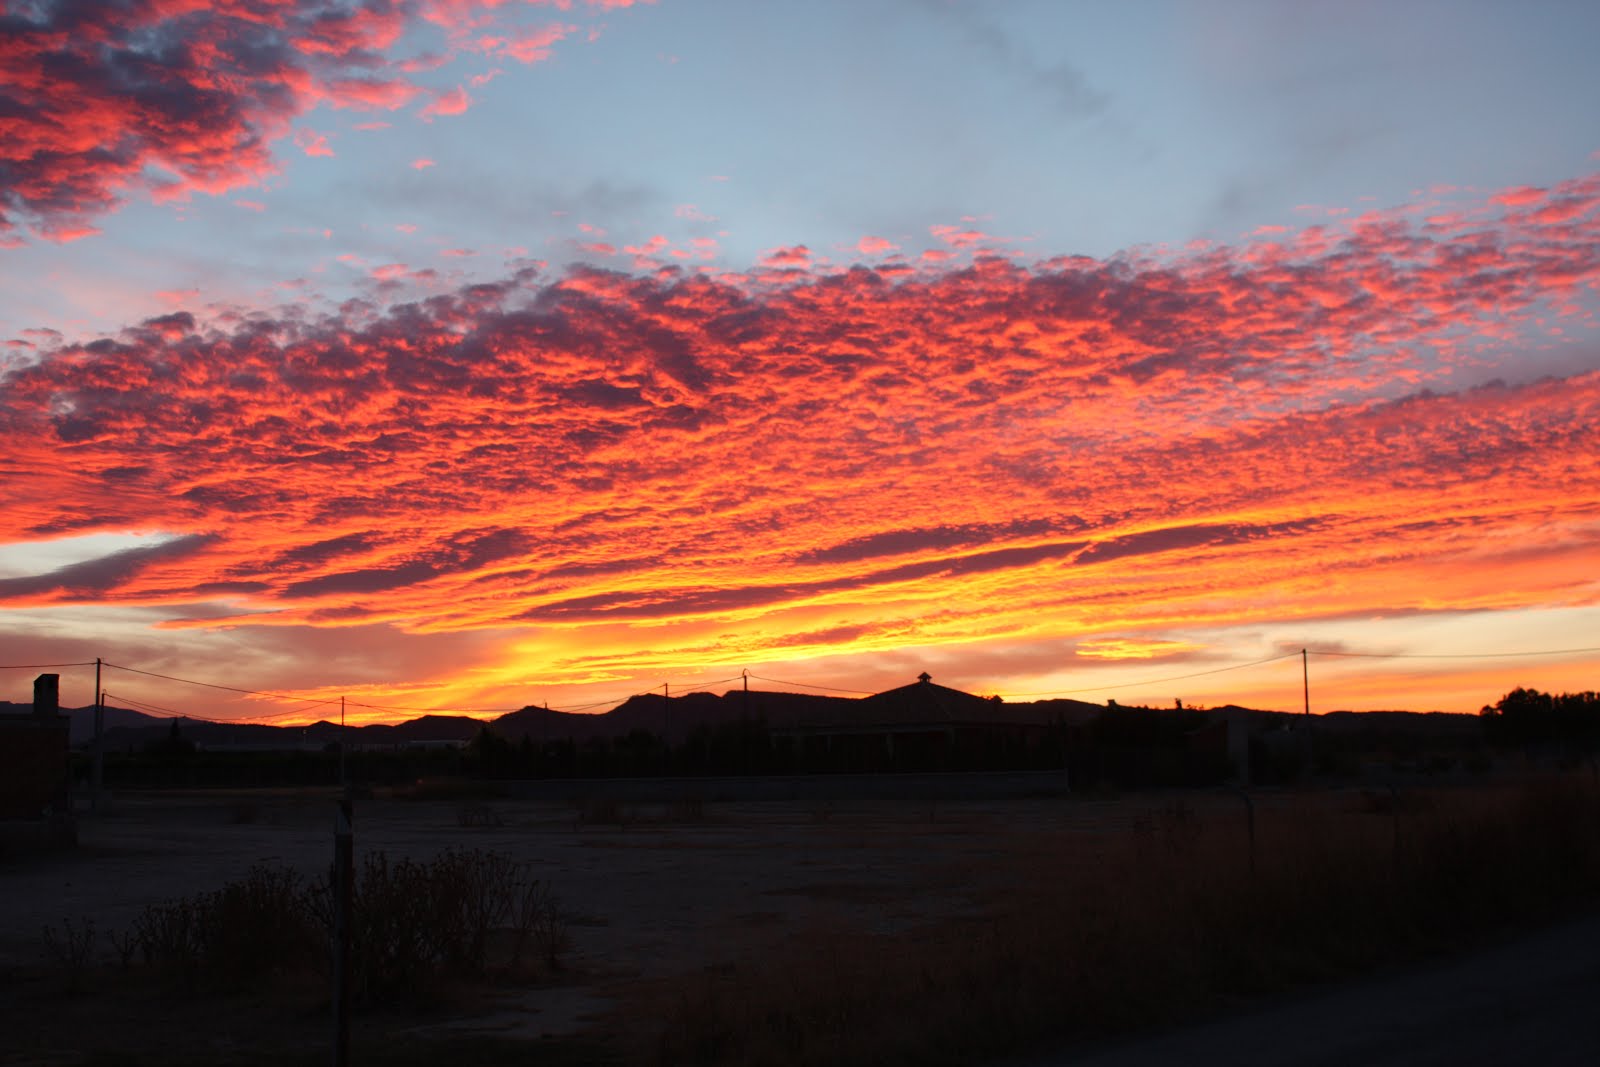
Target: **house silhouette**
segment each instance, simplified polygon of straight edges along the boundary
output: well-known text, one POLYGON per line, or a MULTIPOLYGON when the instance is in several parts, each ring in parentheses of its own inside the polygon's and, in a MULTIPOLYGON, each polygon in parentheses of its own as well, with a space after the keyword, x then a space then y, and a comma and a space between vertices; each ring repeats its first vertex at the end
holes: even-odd
POLYGON ((1033 748, 1043 739, 1051 723, 1034 708, 1006 704, 998 697, 985 697, 933 683, 931 676, 923 671, 915 682, 856 700, 833 702, 799 721, 772 731, 773 740, 790 742, 809 761, 851 770, 904 769, 941 769, 992 760, 995 756, 1033 748))

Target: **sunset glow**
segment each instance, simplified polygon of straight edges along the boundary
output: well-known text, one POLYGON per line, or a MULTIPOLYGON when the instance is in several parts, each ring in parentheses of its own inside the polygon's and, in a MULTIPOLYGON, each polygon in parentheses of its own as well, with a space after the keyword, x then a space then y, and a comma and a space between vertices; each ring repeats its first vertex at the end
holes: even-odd
MULTIPOLYGON (((686 15, 674 4, 240 3, 129 3, 92 35, 52 4, 8 3, 6 117, 0 145, 0 236, 7 297, 0 311, 0 659, 9 664, 106 661, 240 688, 367 704, 357 718, 586 703, 755 675, 865 692, 904 683, 921 670, 969 692, 1300 708, 1302 647, 1312 649, 1315 707, 1473 710, 1516 685, 1592 690, 1600 643, 1600 183, 1600 130, 1547 124, 1563 151, 1465 174, 1457 157, 1362 155, 1371 185, 1439 166, 1404 194, 1298 210, 1340 189, 1286 179, 1224 227, 1170 214, 1193 202, 1177 189, 1146 224, 1129 201, 1125 245, 1079 254, 1059 217, 1008 215, 1003 183, 951 186, 968 213, 909 218, 931 203, 855 200, 816 234, 794 208, 808 182, 845 181, 827 133, 791 187, 721 192, 758 168, 718 142, 688 175, 677 153, 635 176, 661 192, 497 216, 497 194, 458 203, 496 165, 559 183, 584 161, 527 158, 493 126, 543 94, 586 86, 610 100, 631 56, 686 15), (374 167, 374 209, 331 210, 374 167), (155 59, 151 35, 188 43, 155 59)), ((115 673, 106 688, 174 710, 243 718, 302 707, 115 673)), ((1088 79, 1105 104, 1058 119, 1090 141, 1142 114, 1132 86, 1088 79)), ((907 7, 901 31, 973 41, 983 5, 907 7)), ((720 93, 718 65, 677 37, 652 79, 694 78, 671 93, 720 93)), ((1013 24, 1007 70, 973 62, 979 86, 1033 69, 1013 24)), ((611 144, 642 120, 596 108, 594 137, 611 144)), ((92 671, 64 673, 64 702, 89 703, 92 671)), ((790 150, 760 136, 751 160, 790 150)))

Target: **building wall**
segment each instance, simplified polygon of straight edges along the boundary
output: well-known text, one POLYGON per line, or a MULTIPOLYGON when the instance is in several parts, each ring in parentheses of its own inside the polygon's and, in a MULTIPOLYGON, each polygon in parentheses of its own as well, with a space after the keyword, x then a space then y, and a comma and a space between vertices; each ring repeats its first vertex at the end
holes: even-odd
POLYGON ((0 819, 36 819, 49 812, 68 811, 68 765, 69 743, 68 723, 64 717, 0 716, 0 819))

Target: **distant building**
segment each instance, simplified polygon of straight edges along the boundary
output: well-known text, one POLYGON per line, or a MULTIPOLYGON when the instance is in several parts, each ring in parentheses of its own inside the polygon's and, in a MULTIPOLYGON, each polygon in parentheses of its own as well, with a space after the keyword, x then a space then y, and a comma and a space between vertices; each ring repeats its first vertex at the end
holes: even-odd
POLYGON ((70 818, 69 771, 69 720, 59 710, 59 675, 45 673, 35 680, 32 714, 0 714, 0 820, 49 820, 70 818))
POLYGON ((1026 751, 1040 744, 1051 724, 1030 709, 935 684, 925 671, 914 683, 829 707, 826 717, 800 721, 772 731, 773 739, 793 743, 801 755, 830 765, 858 769, 901 766, 927 768, 957 765, 970 760, 1026 751))

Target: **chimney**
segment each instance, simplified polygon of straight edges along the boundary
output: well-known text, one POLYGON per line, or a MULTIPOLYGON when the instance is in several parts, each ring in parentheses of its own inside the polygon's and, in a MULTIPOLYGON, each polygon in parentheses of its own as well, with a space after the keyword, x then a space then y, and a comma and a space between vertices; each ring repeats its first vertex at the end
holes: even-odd
POLYGON ((59 714, 59 674, 42 674, 35 679, 34 684, 33 706, 35 716, 42 718, 53 718, 59 714))

